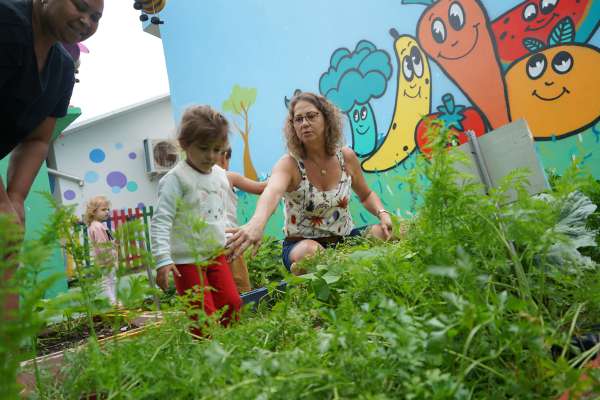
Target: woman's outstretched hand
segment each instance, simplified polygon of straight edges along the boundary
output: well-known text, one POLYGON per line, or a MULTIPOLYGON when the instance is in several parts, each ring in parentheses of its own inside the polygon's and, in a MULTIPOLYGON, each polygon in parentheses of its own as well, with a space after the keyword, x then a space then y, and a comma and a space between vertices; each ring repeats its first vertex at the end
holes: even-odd
POLYGON ((226 246, 231 252, 232 259, 234 259, 241 256, 248 247, 254 246, 253 255, 256 255, 262 240, 263 230, 250 222, 238 228, 227 228, 225 232, 232 234, 227 240, 226 246))
POLYGON ((386 212, 382 212, 379 216, 380 220, 380 224, 379 225, 381 229, 383 235, 383 239, 385 240, 389 240, 391 238, 393 230, 393 226, 392 221, 390 215, 386 212))

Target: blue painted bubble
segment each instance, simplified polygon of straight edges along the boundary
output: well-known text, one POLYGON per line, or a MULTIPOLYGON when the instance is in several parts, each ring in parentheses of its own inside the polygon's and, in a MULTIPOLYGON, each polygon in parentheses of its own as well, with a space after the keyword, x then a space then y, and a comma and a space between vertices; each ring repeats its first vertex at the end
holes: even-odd
POLYGON ((112 192, 116 194, 119 193, 120 193, 121 189, 119 186, 113 186, 112 188, 112 192))
POLYGON ((64 198, 67 200, 73 200, 76 196, 75 192, 72 190, 66 190, 63 194, 64 198))
POLYGON ((120 143, 116 143, 115 146, 115 148, 120 150, 121 149, 124 147, 122 143, 118 142, 120 143))
POLYGON ((123 188, 125 187, 127 183, 127 179, 124 173, 123 173, 119 171, 111 171, 107 176, 106 181, 109 186, 112 187, 118 186, 119 188, 123 188))
POLYGON ((96 149, 91 150, 89 154, 89 157, 92 162, 96 163, 100 163, 104 161, 106 157, 104 151, 98 148, 94 148, 96 149))
POLYGON ((99 179, 99 175, 97 172, 93 171, 87 171, 84 176, 84 180, 89 183, 94 183, 98 181, 99 179))
POLYGON ((126 186, 127 186, 127 190, 130 192, 133 192, 137 191, 138 187, 137 183, 134 181, 129 181, 126 186))

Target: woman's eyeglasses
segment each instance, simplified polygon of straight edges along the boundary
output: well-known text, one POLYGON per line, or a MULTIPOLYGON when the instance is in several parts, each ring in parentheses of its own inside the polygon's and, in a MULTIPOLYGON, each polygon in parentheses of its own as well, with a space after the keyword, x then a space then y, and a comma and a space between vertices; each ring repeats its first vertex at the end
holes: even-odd
POLYGON ((315 112, 309 112, 305 114, 307 115, 301 116, 303 115, 298 115, 293 117, 293 123, 296 125, 302 125, 303 122, 306 118, 306 120, 309 124, 313 122, 317 119, 320 114, 321 113, 315 112))

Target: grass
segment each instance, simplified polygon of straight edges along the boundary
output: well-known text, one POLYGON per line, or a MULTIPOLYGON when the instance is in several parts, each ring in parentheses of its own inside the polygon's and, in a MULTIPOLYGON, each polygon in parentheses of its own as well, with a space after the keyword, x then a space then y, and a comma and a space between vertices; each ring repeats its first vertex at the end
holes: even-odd
MULTIPOLYGON (((564 177, 553 179, 553 193, 532 197, 525 194, 526 175, 518 171, 506 179, 502 189, 482 197, 473 186, 459 187, 454 184, 459 178, 451 166, 458 161, 454 152, 444 150, 443 129, 433 129, 433 160, 420 159, 408 182, 418 196, 417 215, 405 225, 407 232, 402 240, 386 243, 365 239, 328 250, 303 263, 310 273, 302 278, 282 273, 276 244, 267 245, 248 269, 259 272, 252 280, 258 284, 284 276, 289 288, 270 306, 262 305, 255 311, 245 309, 238 323, 226 330, 218 325, 215 317, 198 316, 207 338, 194 338, 189 332, 190 319, 177 314, 168 316, 167 322, 134 340, 112 343, 100 349, 93 338, 84 351, 69 355, 61 383, 40 371, 39 390, 31 398, 76 399, 92 393, 108 399, 218 398, 247 399, 336 399, 347 398, 372 399, 542 399, 555 398, 568 387, 575 392, 600 388, 600 373, 592 371, 587 382, 578 382, 582 366, 598 349, 586 352, 573 345, 572 339, 600 321, 600 275, 594 246, 581 247, 583 237, 594 237, 598 214, 582 194, 600 193, 598 184, 575 165, 564 177), (520 193, 516 202, 498 208, 508 187, 520 193)), ((185 300, 171 299, 170 309, 185 310, 185 300)), ((18 337, 27 337, 36 329, 23 325, 18 337)), ((93 299, 82 304, 93 312, 93 299)))

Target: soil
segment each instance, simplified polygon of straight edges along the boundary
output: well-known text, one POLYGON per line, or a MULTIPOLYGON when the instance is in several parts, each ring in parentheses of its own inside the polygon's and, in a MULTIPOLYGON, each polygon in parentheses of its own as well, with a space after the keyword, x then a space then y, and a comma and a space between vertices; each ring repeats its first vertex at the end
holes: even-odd
MULTIPOLYGON (((44 330, 38 335, 37 346, 37 356, 41 356, 70 348, 76 347, 87 342, 87 340, 90 336, 90 330, 86 319, 79 319, 72 322, 69 327, 66 323, 53 325, 44 330)), ((114 319, 102 318, 98 316, 93 319, 95 332, 98 339, 102 339, 140 327, 140 325, 125 321, 119 321, 114 319)))

